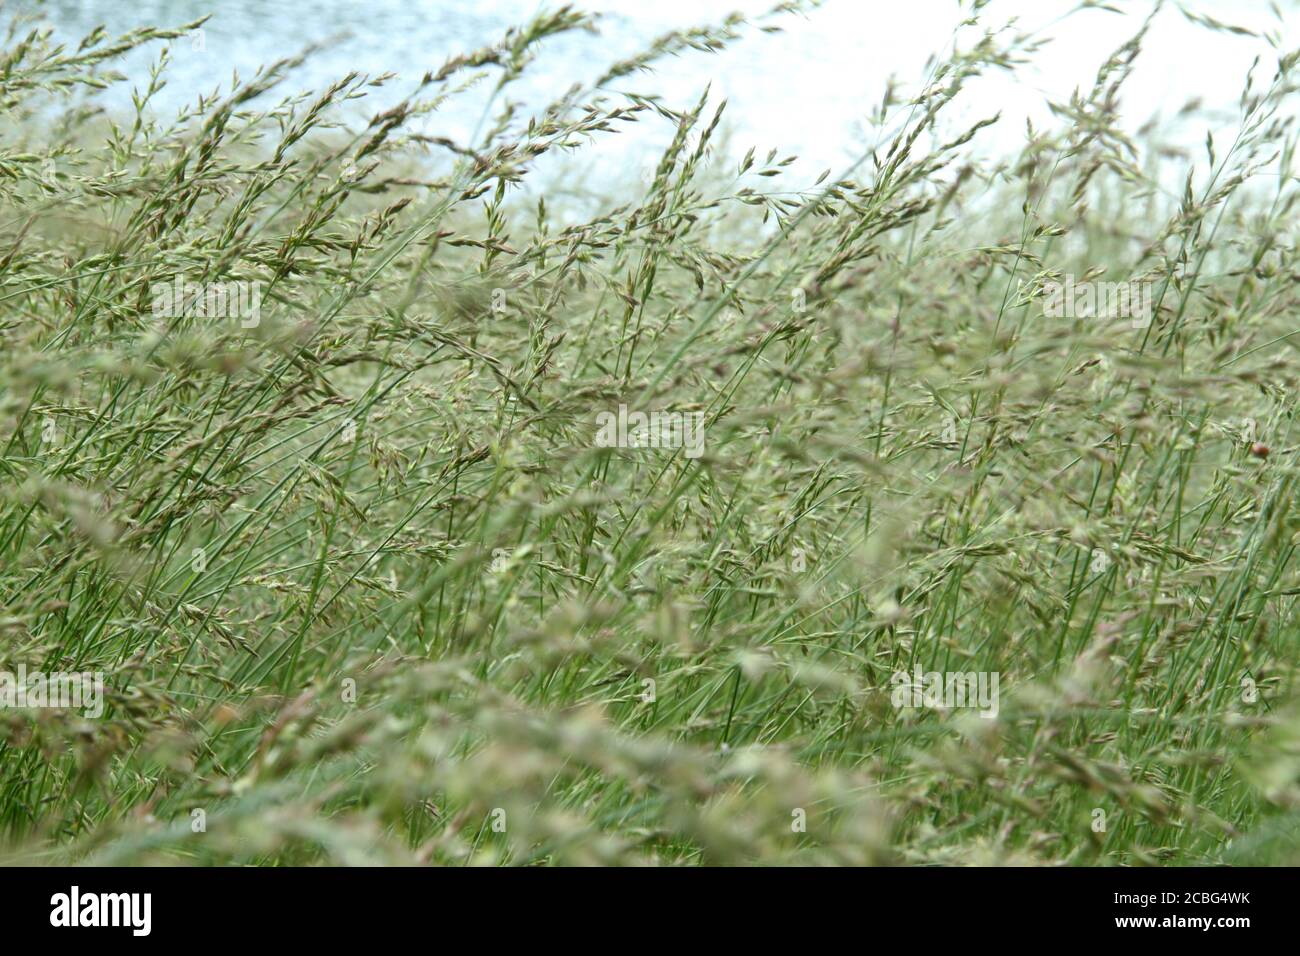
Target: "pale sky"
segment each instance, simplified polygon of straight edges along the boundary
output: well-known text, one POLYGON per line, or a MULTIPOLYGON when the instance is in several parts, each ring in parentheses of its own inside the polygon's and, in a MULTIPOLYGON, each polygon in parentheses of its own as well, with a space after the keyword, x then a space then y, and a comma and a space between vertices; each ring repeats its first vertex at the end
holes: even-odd
MULTIPOLYGON (((953 0, 827 0, 805 17, 783 16, 784 34, 768 35, 751 29, 730 48, 716 55, 693 52, 660 63, 654 75, 629 77, 614 84, 618 89, 661 94, 675 109, 692 106, 709 83, 715 103, 726 97, 730 148, 737 157, 753 145, 761 157, 771 148, 802 157, 791 170, 810 181, 825 168, 837 174, 861 154, 868 137, 861 120, 875 109, 892 74, 904 92, 917 90, 929 57, 949 49, 954 27, 969 9, 953 0)), ((72 40, 102 21, 114 32, 150 24, 177 25, 211 10, 204 54, 178 49, 156 107, 174 110, 228 81, 235 70, 248 77, 262 64, 298 53, 305 44, 344 34, 347 39, 310 59, 292 81, 303 89, 317 89, 354 69, 373 74, 396 71, 403 79, 373 94, 379 109, 448 56, 497 41, 503 31, 560 0, 315 0, 305 3, 258 0, 79 0, 47 5, 18 0, 11 9, 39 11, 72 40)), ((1153 9, 1153 0, 1110 0, 1122 13, 1084 9, 1067 0, 991 0, 980 18, 988 29, 1018 18, 1021 29, 1040 33, 1051 42, 1012 76, 997 72, 977 79, 945 113, 951 130, 1002 111, 1001 123, 980 133, 972 148, 991 154, 1015 150, 1023 140, 1026 116, 1042 127, 1052 122, 1046 103, 1090 86, 1097 69, 1153 9)), ((1231 130, 1242 82, 1254 56, 1261 57, 1259 80, 1267 82, 1278 54, 1262 39, 1214 32, 1188 22, 1172 1, 1159 14, 1122 103, 1124 125, 1133 132, 1156 113, 1171 116, 1193 97, 1221 111, 1218 130, 1231 130)), ((575 6, 604 13, 600 36, 570 35, 549 40, 512 95, 540 107, 576 81, 592 81, 612 62, 634 54, 666 30, 718 22, 733 9, 755 18, 773 7, 773 0, 574 0, 575 6)), ((1281 0, 1282 21, 1265 0, 1185 0, 1186 8, 1247 29, 1280 32, 1283 46, 1300 44, 1295 0, 1281 0)), ((647 122, 600 143, 588 174, 639 168, 672 137, 666 123, 647 122)), ((428 133, 468 141, 483 110, 473 99, 481 89, 427 117, 428 133)), ((1182 145, 1200 148, 1208 121, 1196 118, 1182 126, 1182 145)), ((138 81, 158 52, 152 49, 125 63, 125 72, 138 81)), ((108 94, 129 109, 130 83, 108 94)), ((968 46, 979 34, 966 30, 968 46)))
MULTIPOLYGON (((953 0, 828 0, 805 19, 787 18, 786 34, 753 36, 715 57, 698 56, 661 68, 655 79, 684 99, 710 81, 716 94, 730 98, 729 116, 743 128, 772 132, 772 143, 802 143, 810 159, 844 162, 855 143, 845 128, 878 102, 891 73, 909 88, 921 78, 928 55, 945 49, 964 10, 953 0)), ((991 74, 973 83, 969 97, 960 102, 961 117, 969 121, 1001 111, 1004 120, 981 137, 988 146, 1022 141, 1026 115, 1039 124, 1049 122, 1048 100, 1065 100, 1076 87, 1088 88, 1108 55, 1134 34, 1154 4, 1148 0, 1111 0, 1124 14, 1088 9, 1066 16, 1079 4, 1057 0, 993 0, 980 17, 990 27, 1018 18, 1021 29, 1039 32, 1053 41, 1015 75, 991 74)), ((1187 21, 1175 4, 1166 4, 1147 39, 1123 104, 1126 125, 1134 130, 1155 114, 1172 115, 1193 97, 1234 114, 1247 70, 1256 56, 1262 58, 1257 79, 1267 81, 1278 54, 1262 39, 1210 31, 1187 21)), ((732 10, 758 15, 773 4, 746 0, 590 0, 580 5, 659 30, 717 19, 732 10)), ((1186 8, 1238 27, 1280 33, 1284 48, 1300 43, 1296 5, 1284 3, 1281 22, 1267 3, 1254 0, 1189 0, 1186 8)), ((531 12, 536 4, 525 0, 501 6, 531 12)), ((1204 140, 1204 126, 1191 139, 1204 140)))

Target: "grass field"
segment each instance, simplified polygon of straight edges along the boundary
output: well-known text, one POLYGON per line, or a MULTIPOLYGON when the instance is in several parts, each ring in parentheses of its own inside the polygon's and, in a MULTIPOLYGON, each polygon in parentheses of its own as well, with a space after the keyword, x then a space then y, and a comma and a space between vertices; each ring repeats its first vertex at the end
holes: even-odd
POLYGON ((150 110, 172 43, 190 43, 198 23, 61 47, 29 27, 6 38, 0 80, 4 133, 0 164, 0 672, 102 674, 102 715, 63 706, 0 708, 0 861, 117 864, 1300 864, 1296 468, 1296 54, 1281 50, 1250 77, 1233 132, 1184 155, 1122 132, 1116 106, 1144 37, 1132 37, 1018 154, 990 161, 977 151, 986 122, 955 123, 949 103, 978 74, 1014 69, 1038 39, 984 23, 977 2, 948 53, 878 106, 877 136, 853 168, 792 184, 787 151, 733 160, 714 147, 726 116, 715 96, 680 105, 653 98, 653 60, 726 43, 789 15, 672 35, 530 118, 508 107, 536 46, 588 19, 558 8, 419 79, 399 105, 353 122, 374 77, 350 75, 304 99, 276 92, 291 63, 274 64, 174 118, 150 110), (533 167, 559 153, 600 151, 630 124, 656 124, 677 134, 650 177, 586 196, 594 216, 546 198, 533 167), (412 132, 470 86, 497 91, 477 143, 412 132), (622 406, 681 426, 655 448, 606 425, 622 406), (114 61, 139 44, 160 51, 154 74, 114 77, 114 61), (134 115, 97 107, 103 86, 135 87, 134 115), (941 682, 997 694, 982 707, 929 692, 941 682))

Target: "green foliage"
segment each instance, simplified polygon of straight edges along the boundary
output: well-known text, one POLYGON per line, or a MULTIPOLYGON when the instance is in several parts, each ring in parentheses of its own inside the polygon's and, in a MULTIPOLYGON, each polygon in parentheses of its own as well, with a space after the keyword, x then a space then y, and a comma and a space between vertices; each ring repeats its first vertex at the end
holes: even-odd
POLYGON ((944 110, 981 70, 1012 69, 1037 40, 968 23, 914 94, 882 104, 876 140, 852 169, 792 190, 787 155, 748 156, 737 166, 714 148, 724 107, 705 97, 682 111, 630 89, 655 58, 732 43, 745 23, 672 35, 530 118, 503 110, 478 143, 418 133, 443 101, 489 78, 502 105, 540 42, 591 21, 565 7, 423 77, 409 96, 358 127, 348 113, 380 79, 351 74, 317 95, 272 101, 288 60, 165 122, 149 106, 167 71, 164 52, 125 120, 93 106, 114 58, 199 27, 88 39, 72 53, 39 32, 9 36, 3 53, 0 270, 0 670, 103 671, 107 709, 94 721, 70 710, 0 710, 0 836, 6 860, 114 863, 1297 863, 1296 540, 1294 151, 1293 54, 1241 101, 1240 134, 1184 166, 1119 129, 1114 104, 1143 38, 1134 37, 1018 156, 982 162, 974 150, 987 119, 950 131, 944 110), (529 176, 548 153, 600 149, 630 123, 666 123, 676 134, 645 183, 629 183, 584 221, 529 176), (599 447, 595 416, 618 408, 703 414, 706 450, 599 447), (894 706, 893 676, 917 671, 998 673, 999 713, 894 706), (1045 301, 1066 280, 1143 283, 1152 294, 1150 324, 1046 314, 1045 301), (177 282, 256 291, 257 315, 157 305, 177 282))

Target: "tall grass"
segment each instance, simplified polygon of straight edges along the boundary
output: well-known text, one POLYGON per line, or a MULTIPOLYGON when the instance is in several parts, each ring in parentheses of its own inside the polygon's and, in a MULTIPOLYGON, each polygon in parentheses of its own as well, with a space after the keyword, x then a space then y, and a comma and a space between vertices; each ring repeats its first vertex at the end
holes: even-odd
MULTIPOLYGON (((167 47, 200 25, 87 38, 75 49, 21 27, 3 45, 0 272, 0 670, 103 671, 107 706, 100 720, 58 709, 0 710, 0 845, 7 861, 117 863, 1296 863, 1300 797, 1294 425, 1296 407, 1295 52, 1259 68, 1242 96, 1235 139, 1210 138, 1204 155, 1180 156, 1123 133, 1117 106, 1146 31, 1119 46, 1085 89, 1003 162, 980 159, 982 120, 953 125, 950 103, 982 72, 1015 69, 1042 38, 987 27, 980 2, 914 92, 885 98, 859 164, 796 189, 786 152, 732 159, 714 148, 725 106, 708 96, 681 106, 641 92, 656 58, 731 44, 752 27, 739 20, 673 35, 530 117, 508 105, 538 45, 591 19, 561 7, 427 74, 366 123, 351 119, 378 79, 352 73, 312 96, 276 96, 294 61, 276 63, 169 118, 149 105, 166 78, 167 47), (624 128, 650 122, 674 131, 649 184, 631 182, 584 222, 529 184, 544 155, 601 149, 624 128), (1050 284, 1069 277, 1151 283, 1150 326, 1044 315, 1050 284), (706 451, 599 447, 595 416, 619 407, 704 414, 706 451), (893 706, 893 675, 917 670, 1000 674, 999 713, 893 706), (155 285, 260 282, 260 322, 157 312, 155 285), (486 83, 495 93, 478 142, 427 134, 445 101, 486 83), (139 45, 161 50, 150 76, 116 77, 113 62, 139 45), (102 109, 99 90, 123 81, 136 89, 131 116, 102 109)), ((785 6, 755 26, 788 24, 785 6)))

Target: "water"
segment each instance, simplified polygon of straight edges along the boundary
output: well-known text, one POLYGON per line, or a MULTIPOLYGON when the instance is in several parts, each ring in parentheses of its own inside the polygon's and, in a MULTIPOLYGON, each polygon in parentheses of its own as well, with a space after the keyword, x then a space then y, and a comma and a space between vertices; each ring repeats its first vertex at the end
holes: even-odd
MULTIPOLYGON (((710 86, 714 103, 727 97, 727 150, 737 156, 753 145, 761 157, 771 148, 801 156, 793 171, 810 179, 827 167, 838 172, 858 157, 875 135, 862 122, 879 101, 891 74, 912 89, 922 76, 927 56, 945 50, 961 13, 953 0, 831 0, 805 17, 783 17, 784 33, 771 36, 754 31, 717 56, 694 52, 663 62, 655 74, 630 77, 613 84, 614 90, 661 93, 671 107, 687 108, 710 86)), ((399 77, 374 95, 372 110, 401 98, 426 70, 435 69, 449 56, 491 43, 539 10, 537 0, 424 0, 313 0, 309 4, 261 0, 56 0, 48 3, 18 2, 8 8, 42 17, 61 39, 76 39, 100 22, 113 34, 144 25, 176 26, 211 12, 201 51, 179 41, 157 109, 174 111, 200 94, 228 86, 233 72, 250 77, 258 67, 317 43, 330 44, 294 73, 285 90, 316 89, 352 70, 399 77)), ((1133 32, 1150 4, 1125 2, 1125 17, 1092 10, 1059 26, 1052 23, 1075 4, 1059 0, 994 0, 986 22, 999 23, 1014 15, 1057 39, 1015 77, 990 74, 954 105, 953 126, 1002 111, 1003 122, 980 136, 987 151, 1011 149, 1021 140, 1027 116, 1040 125, 1051 123, 1047 100, 1064 100, 1075 86, 1087 87, 1105 56, 1133 32)), ((599 34, 574 33, 551 39, 513 96, 535 107, 561 94, 574 80, 592 80, 614 61, 632 56, 666 30, 718 21, 734 9, 756 18, 771 6, 770 0, 594 0, 578 6, 601 13, 599 34)), ((1173 8, 1164 12, 1125 101, 1129 126, 1134 129, 1156 112, 1172 113, 1193 96, 1228 110, 1254 54, 1269 51, 1261 41, 1194 30, 1173 8)), ((672 136, 667 122, 649 121, 585 154, 583 176, 615 178, 645 167, 672 136)), ((485 88, 429 118, 422 131, 468 143, 481 118, 485 88)), ((1233 23, 1262 27, 1273 21, 1265 0, 1198 4, 1195 8, 1233 23)), ((126 60, 121 70, 141 82, 157 45, 126 60)), ((130 82, 109 93, 108 104, 124 110, 130 107, 130 82)), ((1189 144, 1203 139, 1203 129, 1189 135, 1189 144)), ((1294 39, 1289 21, 1278 29, 1294 39)))

